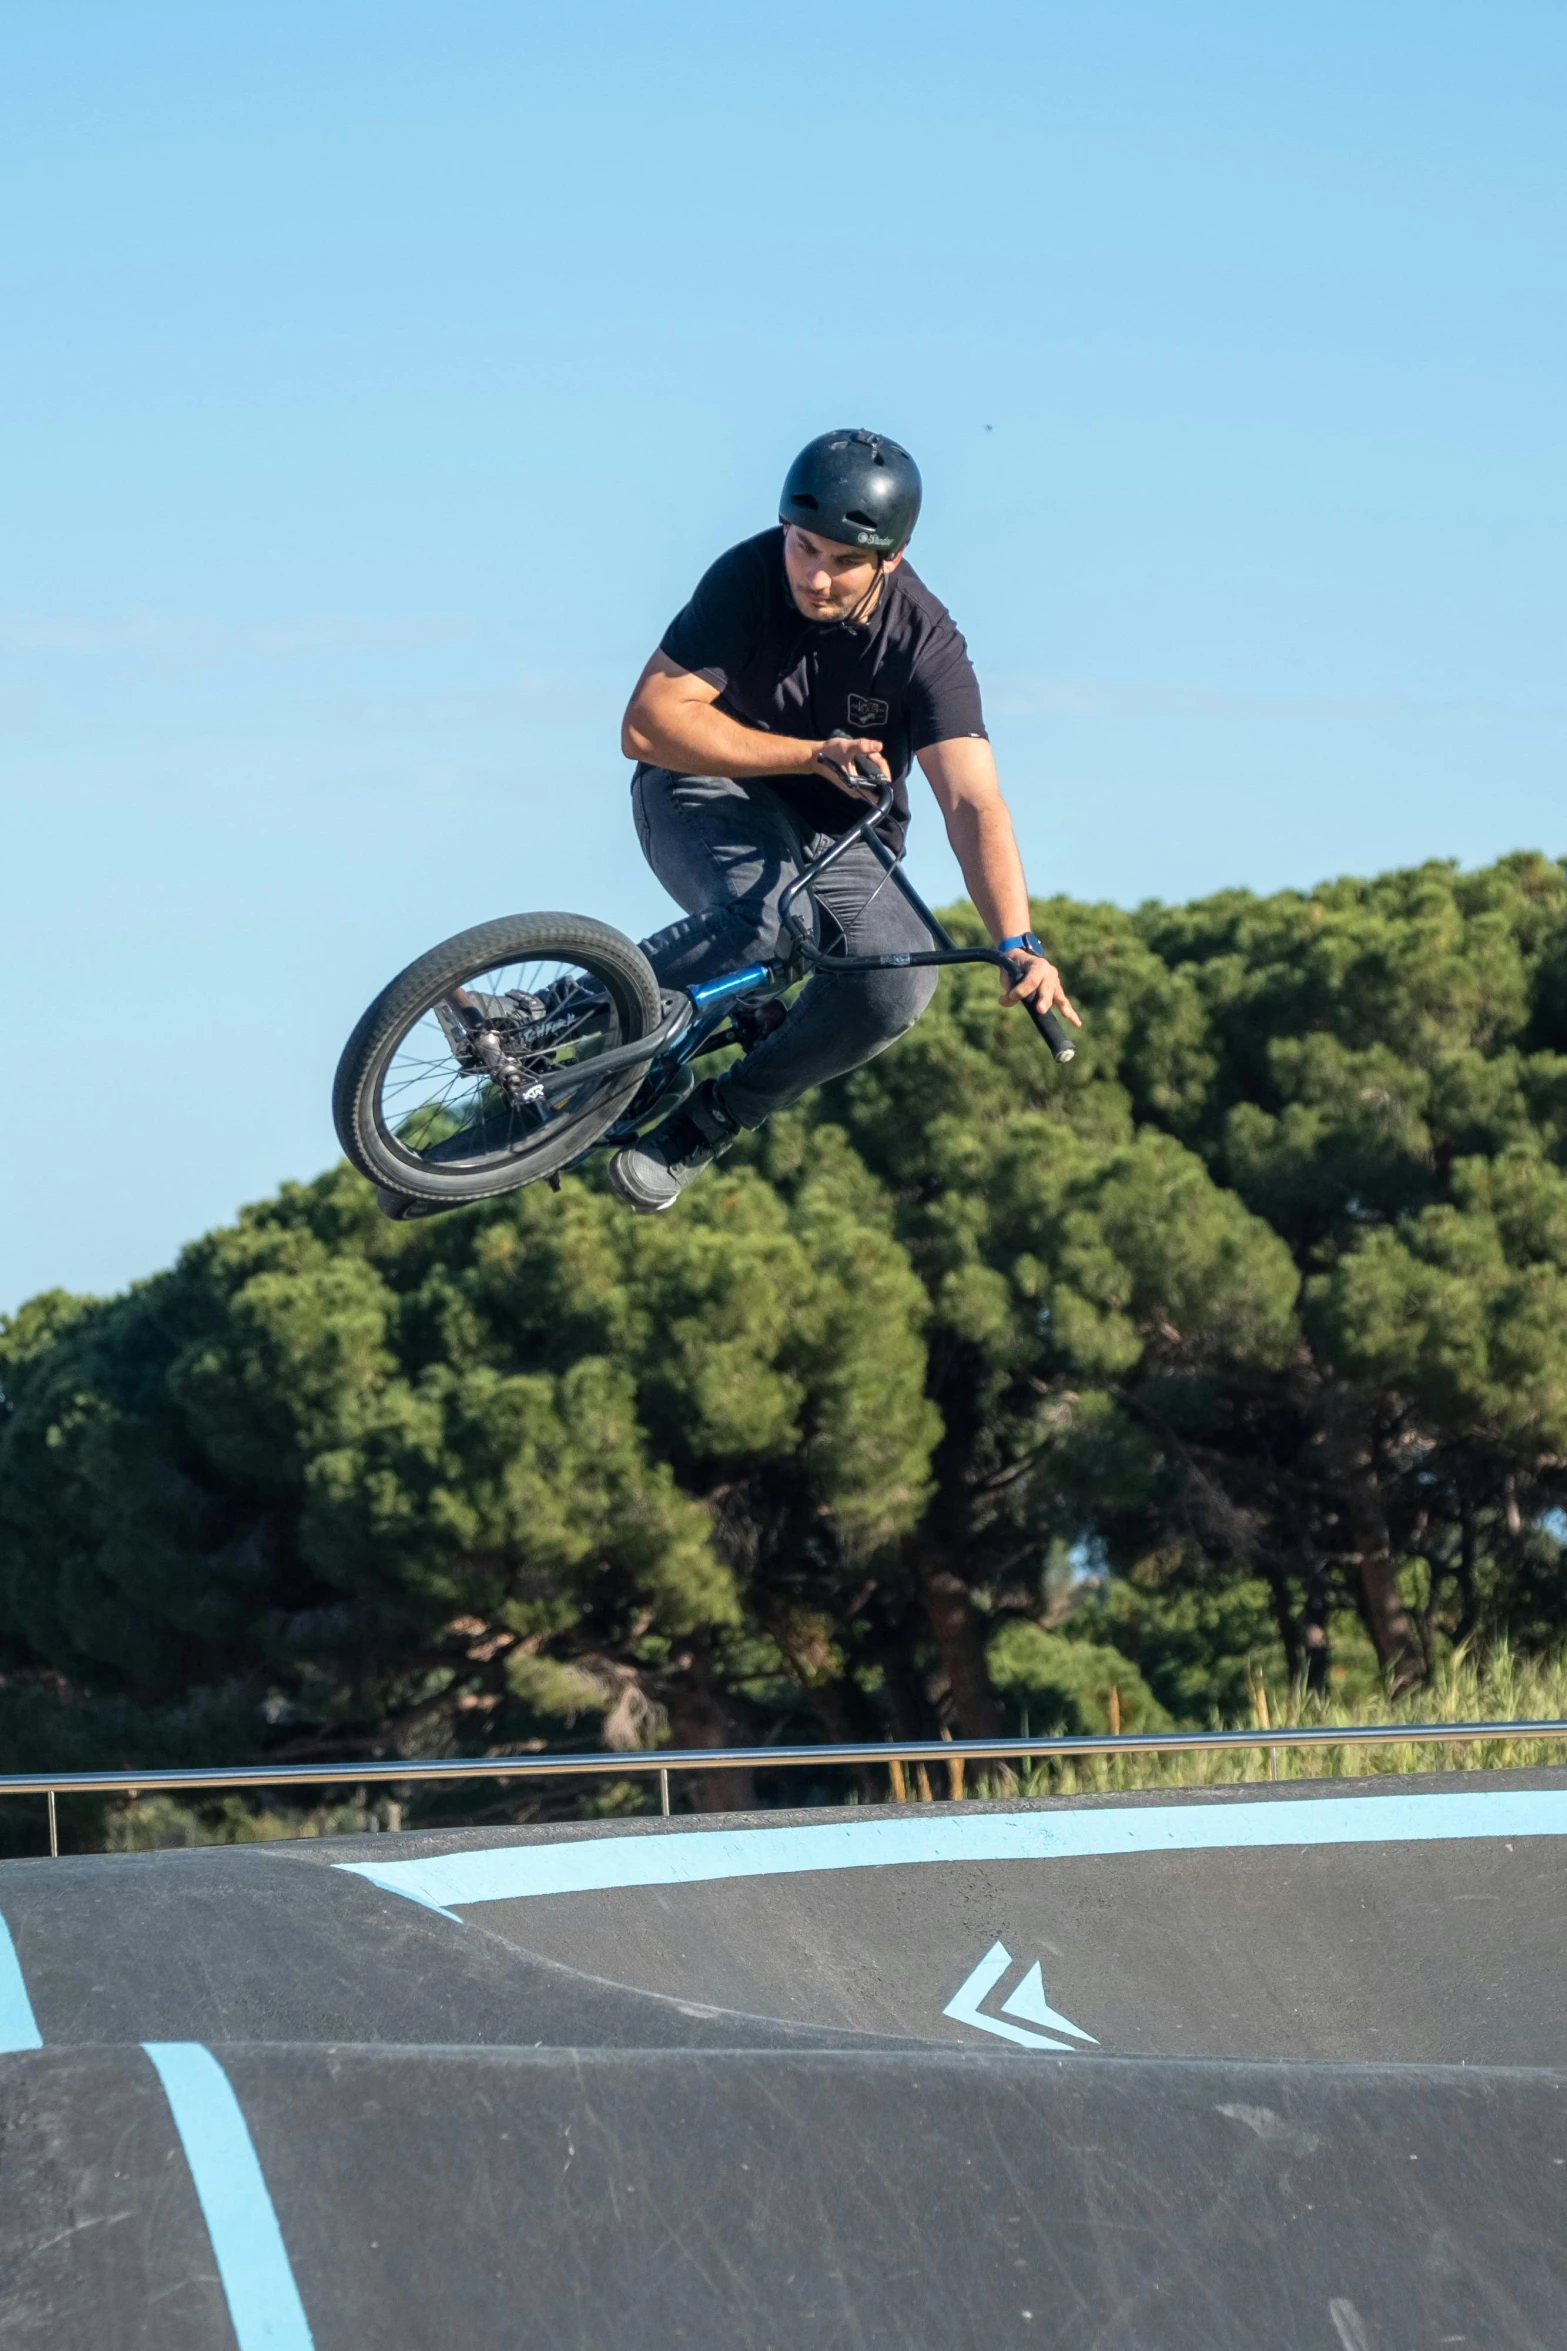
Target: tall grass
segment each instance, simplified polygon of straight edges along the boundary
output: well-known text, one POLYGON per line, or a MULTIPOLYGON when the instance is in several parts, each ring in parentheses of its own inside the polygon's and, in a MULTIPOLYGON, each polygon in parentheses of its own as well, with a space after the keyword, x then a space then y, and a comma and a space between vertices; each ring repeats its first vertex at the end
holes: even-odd
POLYGON ((1248 1720, 1210 1725, 1213 1729, 1256 1730, 1256 1747, 1035 1760, 975 1776, 966 1787, 971 1796, 1060 1795, 1126 1790, 1234 1785, 1262 1780, 1313 1780, 1443 1771, 1535 1768, 1547 1764, 1567 1766, 1567 1737, 1445 1742, 1426 1740, 1362 1746, 1269 1747, 1268 1733, 1291 1729, 1529 1720, 1567 1722, 1567 1653, 1525 1659, 1502 1643, 1479 1659, 1460 1652, 1441 1662, 1423 1687, 1397 1698, 1362 1694, 1353 1705, 1299 1692, 1282 1701, 1259 1685, 1248 1720))
MULTIPOLYGON (((999 1799, 1451 1771, 1567 1766, 1567 1740, 1489 1738, 1461 1744, 1429 1740, 1364 1747, 1270 1748, 1270 1735, 1296 1728, 1535 1720, 1567 1722, 1567 1654, 1523 1658, 1501 1643, 1481 1658, 1458 1653, 1441 1662, 1422 1688, 1398 1699, 1361 1691, 1349 1699, 1280 1696, 1258 1684, 1249 1719, 1209 1728, 1256 1731, 1256 1744, 1238 1749, 1043 1759, 966 1772, 959 1758, 931 1767, 893 1767, 888 1777, 894 1800, 999 1799)), ((191 1805, 160 1794, 105 1806, 82 1842, 121 1852, 165 1847, 351 1834, 403 1826, 403 1807, 383 1797, 297 1808, 230 1795, 191 1805)), ((574 1806, 579 1819, 643 1813, 657 1805, 652 1778, 591 1786, 574 1806)), ((823 1800, 802 1770, 797 1796, 780 1773, 779 1795, 786 1806, 823 1800)), ((527 1812, 475 1792, 475 1812, 487 1822, 527 1812)), ((409 1826, 423 1825, 416 1806, 409 1826)))

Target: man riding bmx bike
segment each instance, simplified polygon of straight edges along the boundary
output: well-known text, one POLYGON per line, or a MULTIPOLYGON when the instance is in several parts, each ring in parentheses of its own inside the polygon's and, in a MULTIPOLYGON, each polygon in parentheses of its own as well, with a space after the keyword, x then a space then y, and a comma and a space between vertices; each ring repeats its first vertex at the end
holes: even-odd
MULTIPOLYGON (((1003 998, 1080 1022, 1030 921, 1027 887, 965 644, 946 610, 903 559, 921 507, 921 478, 909 453, 877 433, 845 429, 819 435, 794 460, 781 495, 778 524, 717 558, 639 677, 621 729, 643 855, 686 916, 641 944, 662 986, 675 990, 786 952, 778 903, 801 869, 864 815, 868 774, 897 785, 881 851, 876 835, 855 844, 810 889, 817 921, 844 955, 893 955, 930 949, 933 938, 908 899, 885 883, 910 818, 906 776, 915 758, 929 781, 975 909, 1019 976, 1003 998)), ((736 1138, 815 1086, 870 1061, 917 1021, 935 989, 934 969, 816 972, 787 1013, 775 1000, 745 1007, 750 1051, 612 1160, 609 1180, 639 1213, 659 1213, 736 1138)))

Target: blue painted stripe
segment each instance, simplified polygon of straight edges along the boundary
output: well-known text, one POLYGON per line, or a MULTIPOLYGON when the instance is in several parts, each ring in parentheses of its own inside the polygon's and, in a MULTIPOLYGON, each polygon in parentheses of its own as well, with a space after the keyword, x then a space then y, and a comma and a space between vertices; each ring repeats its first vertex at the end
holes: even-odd
POLYGON ((885 1866, 1048 1860, 1258 1848, 1567 1836, 1567 1791, 1494 1792, 1176 1804, 1012 1813, 943 1814, 789 1827, 665 1832, 483 1848, 381 1863, 340 1863, 333 1866, 436 1909, 557 1894, 885 1866))
POLYGON ((0 1916, 0 2053, 15 2053, 40 2049, 43 2045, 11 1935, 4 1919, 0 1916))
POLYGON ((239 2351, 313 2351, 312 2338, 269 2193, 242 2110, 225 2073, 212 2053, 200 2043, 145 2043, 145 2051, 160 2076, 177 2127, 212 2244, 239 2351))

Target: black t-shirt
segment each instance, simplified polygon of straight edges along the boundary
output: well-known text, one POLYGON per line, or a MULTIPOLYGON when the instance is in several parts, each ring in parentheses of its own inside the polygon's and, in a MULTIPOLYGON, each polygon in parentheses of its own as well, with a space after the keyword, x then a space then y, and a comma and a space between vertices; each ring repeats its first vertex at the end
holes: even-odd
MULTIPOLYGON (((887 576, 876 609, 866 622, 813 622, 799 612, 786 581, 781 526, 739 544, 718 558, 663 636, 661 649, 673 662, 718 688, 717 707, 744 725, 798 738, 822 739, 839 729, 880 740, 897 786, 894 821, 887 828, 900 844, 910 816, 906 781, 912 757, 935 742, 985 735, 979 687, 963 639, 946 610, 905 563, 887 576)), ((865 808, 824 778, 796 773, 762 779, 815 830, 837 834, 859 819, 865 808)))

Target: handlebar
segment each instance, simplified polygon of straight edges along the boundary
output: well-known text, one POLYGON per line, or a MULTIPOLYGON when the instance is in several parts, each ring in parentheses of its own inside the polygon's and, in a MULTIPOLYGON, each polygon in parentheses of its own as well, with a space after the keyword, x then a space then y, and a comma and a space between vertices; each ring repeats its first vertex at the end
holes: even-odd
MULTIPOLYGON (((878 801, 808 872, 811 879, 850 847, 856 839, 863 839, 891 813, 895 797, 895 782, 879 777, 862 754, 854 753, 847 764, 856 780, 877 786, 878 801)), ((1052 1010, 1041 1012, 1030 1002, 1023 1007, 1058 1065, 1065 1066, 1075 1059, 1076 1047, 1066 1027, 1052 1010)), ((929 959, 933 961, 983 960, 995 963, 1005 975, 1016 977, 1019 968, 997 950, 956 950, 937 924, 937 933, 947 951, 929 959)), ((796 929, 791 919, 793 899, 805 882, 808 874, 801 874, 785 892, 780 902, 780 914, 787 928, 796 929)), ((910 961, 925 962, 925 957, 913 957, 910 961)), ((843 738, 844 730, 835 730, 835 735, 843 738)))

